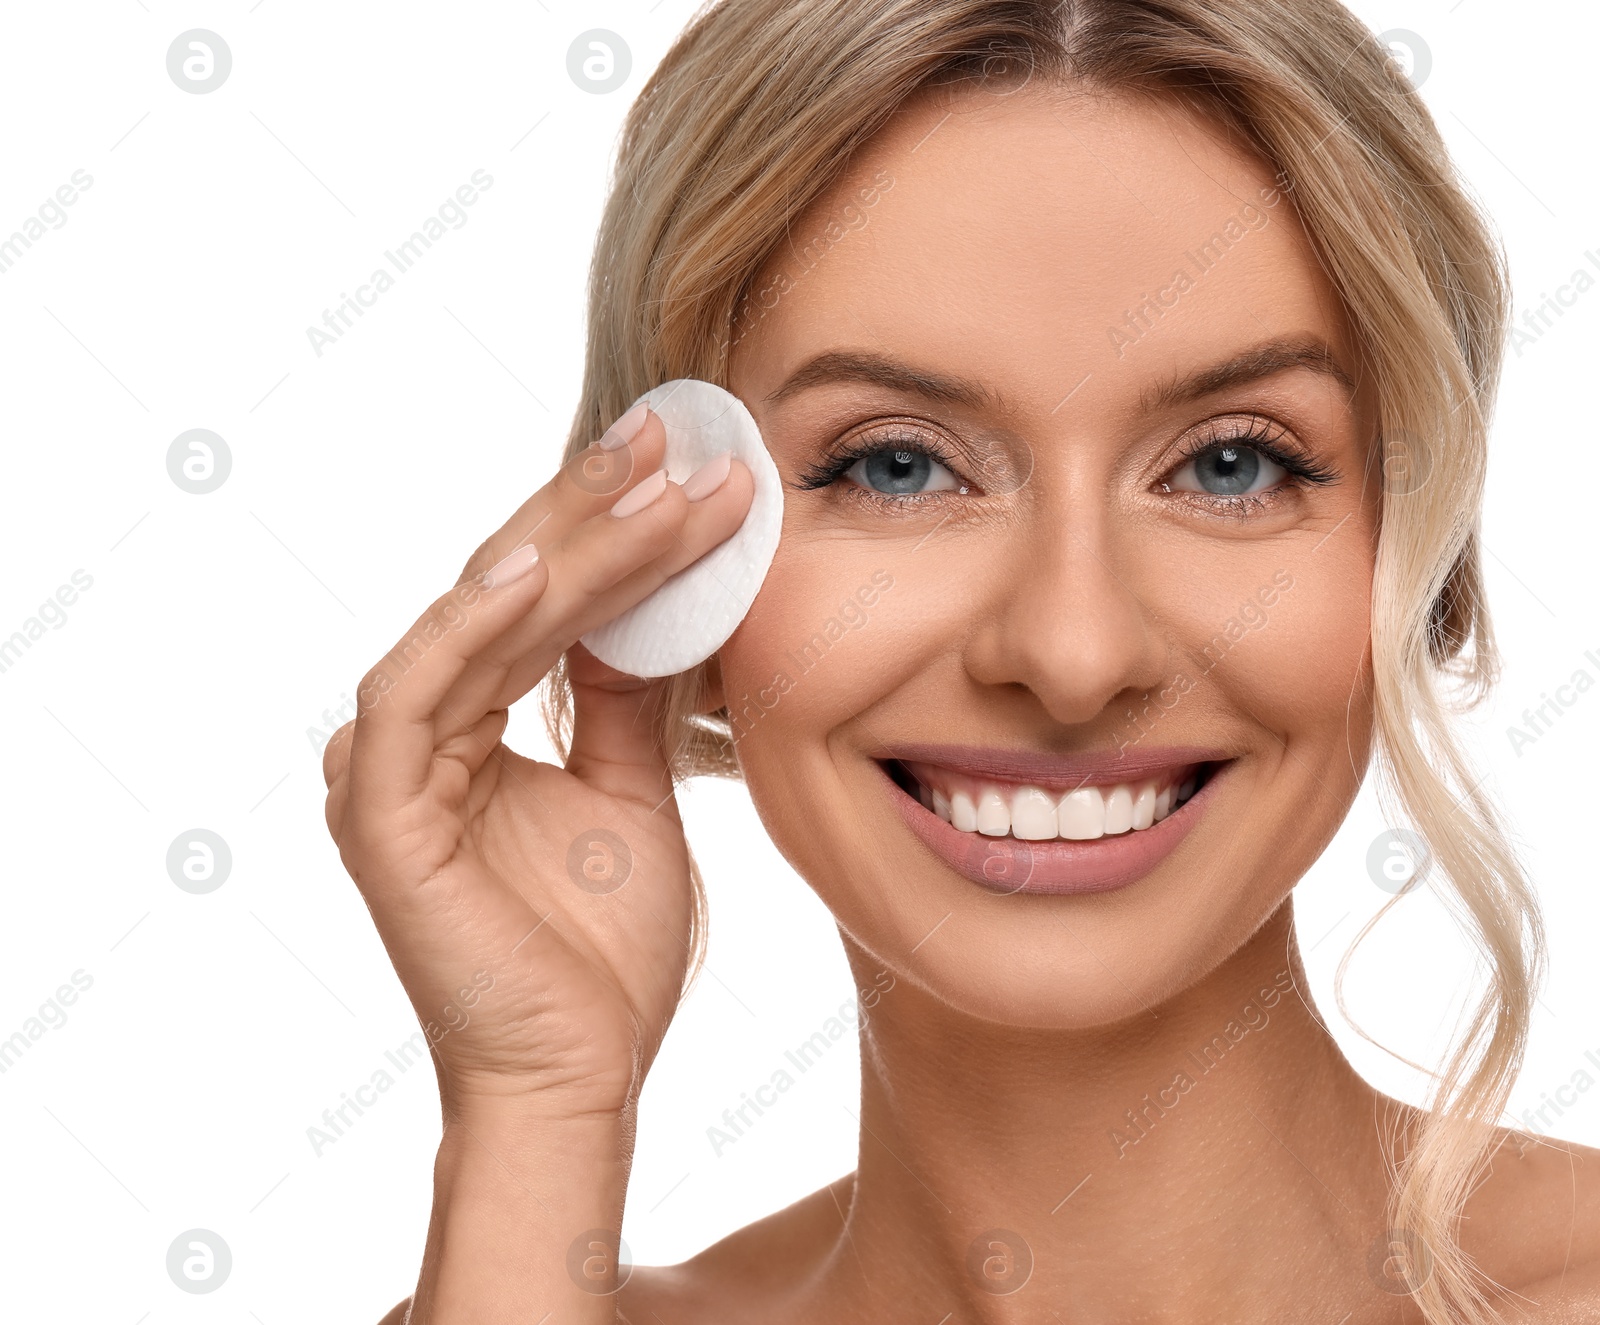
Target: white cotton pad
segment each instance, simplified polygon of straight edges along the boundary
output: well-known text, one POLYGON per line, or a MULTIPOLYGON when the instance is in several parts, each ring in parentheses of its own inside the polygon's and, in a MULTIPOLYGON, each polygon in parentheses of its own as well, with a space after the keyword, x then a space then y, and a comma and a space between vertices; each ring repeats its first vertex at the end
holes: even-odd
POLYGON ((661 384, 638 398, 663 419, 666 435, 664 467, 670 480, 680 483, 720 452, 730 451, 754 476, 754 497, 742 525, 727 539, 627 611, 583 636, 581 642, 601 661, 633 676, 656 677, 679 673, 705 660, 729 638, 750 609, 776 552, 782 523, 782 484, 752 415, 738 398, 715 384, 695 379, 678 379, 661 384))

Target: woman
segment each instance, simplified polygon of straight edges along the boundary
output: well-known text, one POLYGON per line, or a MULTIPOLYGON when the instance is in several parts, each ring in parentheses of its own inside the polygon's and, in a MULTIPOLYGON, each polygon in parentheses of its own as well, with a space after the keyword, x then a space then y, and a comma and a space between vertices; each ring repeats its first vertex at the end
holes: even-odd
POLYGON ((564 468, 475 553, 460 581, 361 683, 361 715, 327 747, 329 826, 423 1022, 487 986, 468 1024, 434 1039, 446 1121, 422 1277, 390 1321, 1344 1321, 1579 1320, 1600 1309, 1600 1155, 1494 1128, 1519 1063, 1543 949, 1535 902, 1449 730, 1443 687, 1485 685, 1495 669, 1475 535, 1508 301, 1502 256, 1458 185, 1427 112, 1368 32, 1332 0, 724 0, 682 35, 632 109, 594 263, 586 385, 564 468), (741 775, 773 840, 834 913, 859 988, 884 989, 864 1023, 858 1170, 676 1267, 618 1273, 614 1262, 639 1092, 701 944, 701 894, 671 793, 692 772, 741 775), (1489 965, 1487 990, 1426 1111, 1379 1094, 1346 1062, 1307 998, 1289 896, 1347 813, 1373 755, 1436 888, 1447 890, 1489 965), (749 405, 786 485, 783 539, 753 610, 707 665, 648 684, 603 666, 576 641, 731 535, 750 504, 752 475, 721 458, 681 485, 664 480, 662 421, 630 400, 683 375, 720 382, 749 405), (562 769, 517 757, 499 743, 509 707, 544 678, 562 769), (858 629, 826 627, 850 601, 867 609, 858 629), (591 877, 597 840, 626 864, 591 877))

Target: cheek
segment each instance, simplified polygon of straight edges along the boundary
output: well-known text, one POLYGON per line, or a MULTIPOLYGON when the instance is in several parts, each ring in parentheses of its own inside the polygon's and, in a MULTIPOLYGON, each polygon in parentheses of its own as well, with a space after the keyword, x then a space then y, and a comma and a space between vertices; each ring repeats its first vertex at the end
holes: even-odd
POLYGON ((888 539, 800 538, 781 544, 753 608, 719 653, 724 694, 749 792, 776 839, 781 831, 772 817, 800 816, 837 781, 824 775, 831 733, 852 724, 860 728, 853 740, 872 740, 869 712, 958 647, 965 633, 963 596, 951 589, 962 582, 962 569, 945 549, 888 539))
POLYGON ((719 654, 725 695, 743 761, 754 758, 771 746, 818 734, 867 705, 881 689, 885 660, 894 657, 889 620, 903 580, 882 547, 833 542, 818 545, 782 544, 752 609, 719 654))
POLYGON ((1221 703, 1290 741, 1294 738, 1344 742, 1349 735, 1363 747, 1370 724, 1369 666, 1371 562, 1356 536, 1340 543, 1335 538, 1316 551, 1298 549, 1278 558, 1256 558, 1246 574, 1235 567, 1226 575, 1186 577, 1187 594, 1177 632, 1202 688, 1210 688, 1221 703))

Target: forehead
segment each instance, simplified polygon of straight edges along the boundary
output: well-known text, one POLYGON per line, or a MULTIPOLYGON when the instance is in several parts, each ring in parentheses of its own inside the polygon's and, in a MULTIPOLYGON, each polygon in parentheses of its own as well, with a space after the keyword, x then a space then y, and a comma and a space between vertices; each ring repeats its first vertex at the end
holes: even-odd
POLYGON ((848 345, 985 379, 1010 406, 1051 410, 1075 384, 1093 376, 1095 397, 1113 389, 1148 399, 1152 383, 1274 336, 1311 334, 1343 353, 1349 347, 1339 305, 1294 215, 1288 183, 1268 164, 1174 101, 1085 94, 1032 84, 1008 96, 973 89, 913 99, 858 155, 847 174, 801 216, 757 280, 755 314, 736 325, 732 380, 746 398, 766 396, 818 350, 848 345))

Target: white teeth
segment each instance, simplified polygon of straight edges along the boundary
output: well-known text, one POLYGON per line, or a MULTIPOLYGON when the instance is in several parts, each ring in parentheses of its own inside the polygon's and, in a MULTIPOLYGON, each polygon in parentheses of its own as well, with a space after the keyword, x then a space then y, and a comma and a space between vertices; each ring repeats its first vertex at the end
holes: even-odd
POLYGON ((1125 785, 1117 785, 1106 798, 1104 831, 1108 836, 1130 831, 1133 825, 1133 812, 1134 804, 1132 791, 1125 785))
POLYGON ((1055 800, 1039 788, 1025 787, 1013 794, 1011 808, 1011 829, 1013 836, 1025 840, 1044 840, 1057 837, 1057 812, 1055 800))
POLYGON ((986 790, 981 794, 977 807, 977 832, 987 836, 1006 836, 1010 830, 1010 810, 1005 800, 998 791, 991 788, 986 790))
POLYGON ((1146 830, 1162 821, 1194 794, 1199 784, 1199 769, 1191 767, 1180 783, 1171 780, 1180 769, 1159 777, 1107 786, 1081 786, 1063 794, 1036 786, 989 782, 932 766, 910 765, 918 798, 925 807, 961 832, 1034 841, 1054 839, 1083 840, 1146 830))
POLYGON ((1058 807, 1058 832, 1061 837, 1074 840, 1089 840, 1104 834, 1104 796, 1098 787, 1089 786, 1076 789, 1063 798, 1058 807))

